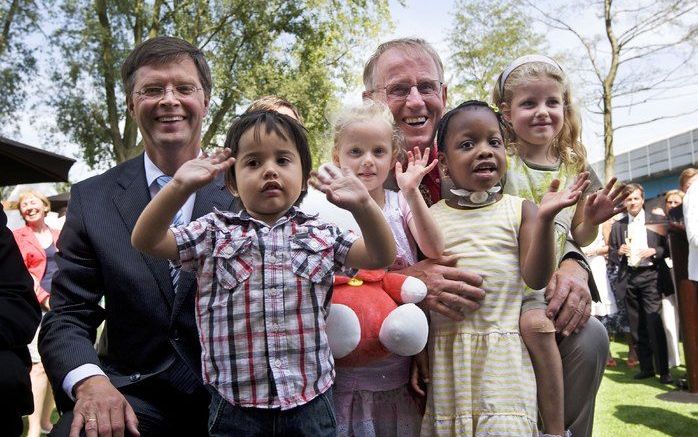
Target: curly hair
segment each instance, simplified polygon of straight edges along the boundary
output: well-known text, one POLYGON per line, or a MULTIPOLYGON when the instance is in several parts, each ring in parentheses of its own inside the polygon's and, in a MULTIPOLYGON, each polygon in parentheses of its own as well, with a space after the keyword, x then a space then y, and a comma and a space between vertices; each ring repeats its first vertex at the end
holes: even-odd
POLYGON ((490 110, 497 118, 500 130, 504 136, 504 130, 505 126, 502 119, 501 113, 484 101, 474 100, 469 100, 460 104, 456 107, 445 114, 440 121, 435 132, 438 151, 444 153, 446 152, 446 146, 445 141, 450 123, 451 118, 458 113, 465 110, 470 110, 478 108, 484 108, 490 110))
MULTIPOLYGON (((501 108, 504 103, 510 107, 517 87, 531 81, 547 78, 556 81, 560 86, 563 95, 564 117, 562 129, 552 142, 550 148, 553 154, 559 158, 562 164, 577 171, 583 171, 587 165, 587 157, 585 148, 581 141, 581 119, 579 111, 573 100, 570 84, 564 72, 556 66, 543 62, 530 62, 522 65, 513 70, 506 79, 500 92, 500 78, 496 81, 492 91, 492 100, 494 104, 501 108)), ((505 123, 504 133, 507 144, 508 152, 513 155, 519 153, 517 141, 518 139, 510 123, 505 123)))

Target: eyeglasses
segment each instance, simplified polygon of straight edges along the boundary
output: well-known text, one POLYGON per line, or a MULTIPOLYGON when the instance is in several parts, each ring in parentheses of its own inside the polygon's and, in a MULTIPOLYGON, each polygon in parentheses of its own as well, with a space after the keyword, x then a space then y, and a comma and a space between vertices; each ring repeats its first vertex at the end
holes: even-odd
POLYGON ((437 96, 440 94, 443 84, 440 80, 422 80, 416 84, 406 83, 397 83, 389 84, 384 87, 370 91, 372 92, 384 90, 388 100, 404 100, 410 95, 412 87, 416 87, 420 95, 425 98, 437 96))
POLYGON ((203 88, 192 85, 179 85, 174 87, 170 87, 150 86, 142 88, 140 91, 136 91, 135 94, 145 99, 154 100, 163 99, 168 91, 171 91, 175 97, 180 98, 188 97, 192 95, 203 88))

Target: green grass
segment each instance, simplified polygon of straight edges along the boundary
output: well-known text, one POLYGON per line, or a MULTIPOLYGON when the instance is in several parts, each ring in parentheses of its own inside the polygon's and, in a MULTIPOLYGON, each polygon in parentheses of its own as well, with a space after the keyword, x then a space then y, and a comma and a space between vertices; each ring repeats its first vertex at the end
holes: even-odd
MULTIPOLYGON (((694 395, 679 392, 675 386, 660 384, 658 378, 636 381, 631 378, 639 369, 629 369, 626 364, 628 348, 625 344, 611 341, 611 352, 618 362, 617 368, 607 368, 596 401, 594 429, 593 435, 598 437, 615 436, 679 436, 698 435, 698 394, 694 395)), ((671 372, 675 380, 685 374, 685 367, 676 367, 671 372)))

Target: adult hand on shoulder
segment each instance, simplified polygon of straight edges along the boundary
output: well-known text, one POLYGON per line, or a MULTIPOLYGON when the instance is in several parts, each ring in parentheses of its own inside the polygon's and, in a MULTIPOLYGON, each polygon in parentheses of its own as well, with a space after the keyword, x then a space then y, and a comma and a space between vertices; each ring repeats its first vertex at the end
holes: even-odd
POLYGON ((79 382, 75 389, 76 403, 73 409, 74 416, 70 431, 70 437, 78 437, 83 427, 87 437, 105 436, 124 437, 126 428, 132 435, 139 436, 140 434, 137 429, 138 421, 134 411, 125 398, 110 382, 106 376, 96 375, 79 382))
POLYGON ((588 285, 588 272, 573 259, 567 259, 562 261, 559 267, 554 273, 546 289, 545 294, 548 303, 546 314, 554 322, 556 330, 566 336, 582 328, 588 320, 591 314, 591 295, 588 285))
POLYGON ((419 278, 427 285, 428 293, 424 301, 426 308, 437 312, 455 320, 463 320, 465 316, 463 310, 475 310, 479 308, 479 301, 485 297, 485 291, 479 287, 482 285, 482 279, 479 275, 454 267, 458 258, 457 254, 436 259, 429 259, 421 261, 399 272, 403 274, 419 278))

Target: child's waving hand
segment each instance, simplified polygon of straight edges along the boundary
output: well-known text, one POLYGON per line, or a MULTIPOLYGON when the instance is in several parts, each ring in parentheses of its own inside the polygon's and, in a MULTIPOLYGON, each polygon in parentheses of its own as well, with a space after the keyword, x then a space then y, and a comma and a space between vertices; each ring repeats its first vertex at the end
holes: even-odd
POLYGON ((206 185, 214 180, 217 174, 230 168, 235 163, 235 158, 231 157, 231 153, 230 149, 219 149, 213 151, 211 155, 204 154, 198 158, 190 160, 185 163, 178 169, 173 178, 173 182, 178 183, 188 191, 192 192, 206 185))
POLYGON ((333 165, 329 164, 324 164, 319 168, 318 172, 313 172, 310 183, 313 187, 326 194, 328 200, 339 207, 352 212, 359 209, 367 203, 372 200, 367 190, 361 181, 352 173, 350 169, 340 169, 333 165))
POLYGON ((583 172, 578 175, 573 184, 562 191, 558 191, 560 186, 560 182, 557 178, 551 182, 549 190, 542 198, 538 210, 538 216, 547 220, 551 220, 563 209, 575 204, 589 184, 589 172, 583 172))
POLYGON ((584 221, 594 225, 598 225, 603 223, 615 215, 626 210, 623 202, 630 193, 624 191, 624 185, 620 185, 614 189, 613 188, 618 178, 613 177, 604 188, 590 195, 587 199, 584 206, 584 221))
POLYGON ((431 163, 427 165, 430 157, 430 148, 426 148, 423 155, 418 147, 414 147, 414 152, 407 151, 407 167, 403 173, 402 164, 398 161, 395 165, 395 177, 400 190, 407 191, 416 190, 424 177, 427 174, 439 163, 435 158, 431 163))

